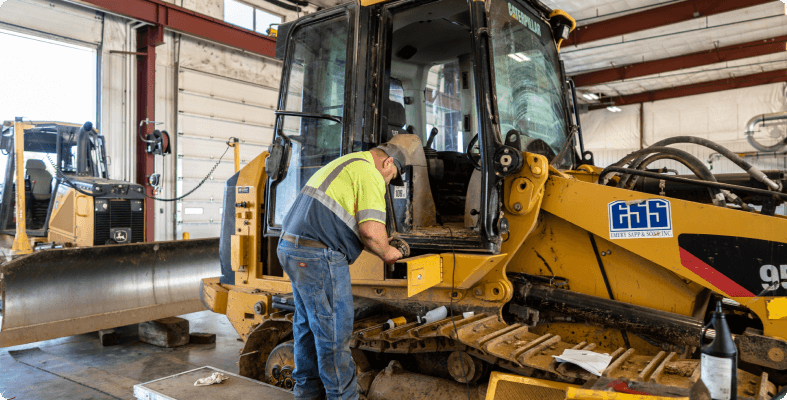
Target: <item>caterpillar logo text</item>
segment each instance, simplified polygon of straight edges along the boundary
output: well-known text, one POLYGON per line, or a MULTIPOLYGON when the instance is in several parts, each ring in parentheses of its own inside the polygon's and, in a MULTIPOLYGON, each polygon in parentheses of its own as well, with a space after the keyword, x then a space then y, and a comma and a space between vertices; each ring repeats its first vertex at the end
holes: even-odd
POLYGON ((671 206, 669 201, 664 199, 651 199, 638 201, 616 201, 608 204, 610 239, 660 238, 673 236, 671 217, 671 206))

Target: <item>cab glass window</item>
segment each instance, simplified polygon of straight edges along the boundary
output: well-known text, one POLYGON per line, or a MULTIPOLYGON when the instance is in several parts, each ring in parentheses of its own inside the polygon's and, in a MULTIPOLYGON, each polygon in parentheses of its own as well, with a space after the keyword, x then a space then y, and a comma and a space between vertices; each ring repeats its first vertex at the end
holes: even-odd
MULTIPOLYGON (((288 59, 290 63, 289 68, 283 110, 303 113, 327 115, 342 117, 344 112, 344 101, 349 20, 347 14, 330 19, 321 21, 298 28, 291 38, 292 54, 288 59)), ((280 116, 277 126, 279 130, 292 140, 292 154, 285 178, 275 186, 276 205, 274 215, 274 225, 280 225, 301 189, 318 169, 341 155, 342 143, 342 126, 338 122, 320 118, 297 116, 280 116)))
POLYGON ((549 26, 526 8, 515 1, 495 0, 490 5, 490 25, 497 107, 500 119, 501 134, 505 135, 511 130, 518 130, 522 135, 523 150, 544 155, 551 160, 561 149, 566 141, 567 132, 564 95, 557 50, 549 26))

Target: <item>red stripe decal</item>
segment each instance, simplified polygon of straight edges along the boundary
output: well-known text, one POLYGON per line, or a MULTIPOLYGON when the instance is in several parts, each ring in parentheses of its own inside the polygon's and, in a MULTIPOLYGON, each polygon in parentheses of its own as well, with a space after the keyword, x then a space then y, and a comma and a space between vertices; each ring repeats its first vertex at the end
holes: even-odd
POLYGON ((684 249, 680 247, 680 256, 682 265, 696 274, 722 291, 730 297, 755 297, 755 295, 712 267, 684 249))

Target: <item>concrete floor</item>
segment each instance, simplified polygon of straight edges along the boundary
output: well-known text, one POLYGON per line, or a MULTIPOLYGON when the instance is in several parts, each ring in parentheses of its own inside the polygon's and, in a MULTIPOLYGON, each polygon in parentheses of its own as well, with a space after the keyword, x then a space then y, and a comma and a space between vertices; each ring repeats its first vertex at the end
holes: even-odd
POLYGON ((189 344, 181 347, 166 349, 140 342, 136 338, 136 325, 121 328, 123 339, 120 344, 103 348, 99 342, 97 333, 86 334, 20 346, 0 349, 0 395, 5 398, 28 399, 135 399, 132 388, 135 384, 147 382, 204 366, 210 366, 237 374, 237 359, 243 344, 225 316, 206 311, 180 316, 190 321, 190 332, 216 333, 216 344, 203 345, 189 344))

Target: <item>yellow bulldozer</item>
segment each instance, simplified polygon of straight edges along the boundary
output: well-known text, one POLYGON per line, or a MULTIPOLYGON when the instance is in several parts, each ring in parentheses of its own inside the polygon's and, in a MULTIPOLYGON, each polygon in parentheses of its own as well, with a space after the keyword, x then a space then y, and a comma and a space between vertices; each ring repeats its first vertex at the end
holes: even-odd
POLYGON ((787 379, 787 220, 773 210, 787 199, 782 171, 760 171, 733 153, 707 139, 674 137, 632 153, 604 170, 593 165, 592 153, 584 151, 573 83, 566 77, 559 56, 560 44, 576 26, 570 16, 534 0, 411 0, 389 1, 361 0, 311 14, 279 26, 276 53, 283 67, 273 145, 227 182, 221 252, 222 276, 202 280, 201 299, 207 308, 226 315, 246 344, 239 359, 240 374, 291 389, 293 301, 290 284, 275 254, 284 216, 305 183, 322 166, 341 155, 370 149, 393 138, 407 146, 410 163, 402 186, 389 186, 387 230, 409 247, 410 256, 390 266, 366 251, 350 268, 356 311, 351 345, 362 390, 368 398, 484 398, 515 398, 565 398, 568 389, 599 378, 586 370, 554 360, 567 349, 580 349, 613 357, 600 377, 661 387, 672 395, 686 396, 700 377, 699 352, 703 330, 717 302, 721 302, 739 352, 738 398, 769 399, 787 379), (743 168, 741 174, 713 175, 701 161, 673 144, 708 146, 743 168), (686 166, 693 176, 677 176, 649 165, 665 158, 686 166), (438 320, 422 321, 428 312, 446 306, 447 313, 438 320))
POLYGON ((2 193, 0 199, 0 235, 14 255, 29 254, 35 247, 71 247, 144 242, 144 189, 142 185, 109 179, 104 138, 89 122, 83 125, 46 122, 24 122, 19 119, 5 122, 0 129, 0 145, 4 170, 2 193))
POLYGON ((90 123, 79 125, 65 123, 29 122, 18 119, 0 125, 0 168, 5 168, 0 196, 0 247, 5 256, 0 271, 0 348, 84 333, 203 310, 198 293, 200 279, 218 273, 218 238, 163 242, 144 243, 145 189, 141 184, 109 179, 104 139, 90 123))

